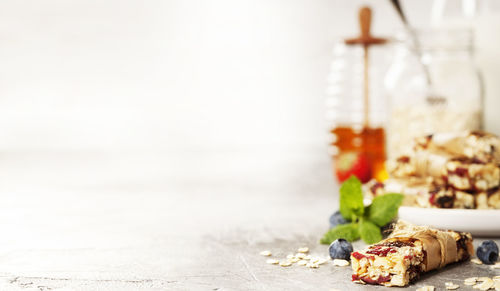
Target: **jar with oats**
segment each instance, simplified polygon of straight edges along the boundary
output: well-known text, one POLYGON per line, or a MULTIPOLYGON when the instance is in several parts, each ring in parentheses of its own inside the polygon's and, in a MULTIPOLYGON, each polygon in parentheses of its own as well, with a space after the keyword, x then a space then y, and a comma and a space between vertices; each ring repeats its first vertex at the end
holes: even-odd
POLYGON ((393 63, 389 69, 385 79, 385 83, 390 102, 388 121, 388 152, 389 158, 397 156, 409 150, 414 137, 427 135, 439 132, 459 132, 469 130, 478 130, 482 128, 483 94, 482 83, 479 72, 473 61, 473 31, 468 29, 430 29, 413 31, 419 44, 419 52, 409 40, 400 39, 395 47, 395 53, 393 63), (427 67, 431 83, 428 82, 424 71, 427 67))

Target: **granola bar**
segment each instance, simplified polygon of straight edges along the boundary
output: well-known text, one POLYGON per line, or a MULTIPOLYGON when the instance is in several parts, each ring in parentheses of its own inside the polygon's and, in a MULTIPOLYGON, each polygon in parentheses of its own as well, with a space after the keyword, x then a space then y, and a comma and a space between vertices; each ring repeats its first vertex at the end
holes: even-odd
POLYGON ((388 164, 391 177, 399 178, 399 179, 419 177, 433 177, 435 180, 444 179, 443 184, 447 184, 457 189, 465 191, 485 191, 500 186, 500 169, 498 163, 488 162, 483 162, 476 159, 463 156, 455 157, 444 152, 421 150, 410 156, 403 156, 388 164))
POLYGON ((422 150, 414 152, 410 155, 401 156, 395 160, 388 162, 388 168, 390 176, 396 178, 421 177, 431 177, 438 178, 442 177, 445 172, 446 165, 448 161, 454 158, 454 156, 443 151, 422 150))
POLYGON ((472 193, 455 189, 446 185, 436 184, 434 180, 414 180, 412 181, 400 179, 390 179, 382 183, 374 181, 370 181, 367 185, 366 191, 367 197, 372 197, 395 192, 405 194, 405 199, 402 205, 411 206, 415 206, 427 208, 445 208, 468 209, 500 209, 500 188, 495 188, 484 191, 472 193))
POLYGON ((388 179, 383 182, 379 182, 375 180, 372 180, 365 184, 365 193, 368 198, 373 198, 377 196, 389 193, 399 193, 404 194, 408 196, 414 196, 428 194, 430 189, 434 189, 436 185, 436 181, 434 179, 430 178, 425 179, 416 177, 412 177, 407 179, 396 179, 392 178, 388 179))
POLYGON ((359 283, 389 286, 405 286, 417 279, 421 273, 444 267, 449 264, 466 260, 473 254, 472 238, 469 233, 461 233, 453 231, 443 231, 426 227, 412 225, 399 221, 390 237, 361 251, 351 253, 351 259, 353 271, 352 281, 359 283))
POLYGON ((427 150, 440 149, 455 155, 464 155, 470 158, 485 162, 500 162, 500 138, 494 134, 478 131, 472 131, 474 132, 450 133, 439 133, 415 139, 415 151, 422 150, 422 149, 427 150))

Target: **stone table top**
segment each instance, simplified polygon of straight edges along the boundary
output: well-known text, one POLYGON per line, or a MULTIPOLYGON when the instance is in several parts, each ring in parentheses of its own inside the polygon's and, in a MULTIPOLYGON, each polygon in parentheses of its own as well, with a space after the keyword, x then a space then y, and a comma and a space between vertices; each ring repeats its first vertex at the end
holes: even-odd
MULTIPOLYGON (((0 192, 2 199, 0 206, 0 290, 332 290, 381 290, 385 287, 358 285, 350 282, 350 267, 335 267, 329 262, 316 270, 299 266, 283 267, 265 264, 267 258, 259 255, 261 250, 270 250, 275 258, 283 258, 302 246, 308 246, 312 255, 327 257, 327 247, 317 242, 328 227, 328 217, 336 208, 338 199, 328 157, 319 149, 318 151, 272 152, 263 153, 253 152, 171 153, 21 152, 3 153, 0 157, 0 192)), ((500 276, 500 270, 466 262, 427 274, 406 290, 413 290, 424 285, 433 285, 444 291, 444 282, 456 282, 465 291, 473 288, 463 286, 463 279, 473 276, 500 276)), ((356 242, 355 249, 363 246, 362 242, 356 242)))

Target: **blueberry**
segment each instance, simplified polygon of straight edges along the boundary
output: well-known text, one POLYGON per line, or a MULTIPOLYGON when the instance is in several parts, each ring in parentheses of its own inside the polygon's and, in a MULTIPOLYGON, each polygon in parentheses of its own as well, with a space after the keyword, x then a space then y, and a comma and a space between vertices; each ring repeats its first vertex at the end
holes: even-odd
POLYGON ((353 250, 351 243, 344 239, 337 239, 330 245, 329 250, 330 257, 333 259, 339 259, 350 260, 350 255, 353 250))
POLYGON ((497 245, 494 241, 490 240, 487 240, 482 243, 477 249, 476 254, 479 259, 485 264, 493 264, 497 261, 499 254, 499 250, 497 245))
POLYGON ((330 228, 332 228, 340 224, 345 224, 349 222, 345 219, 343 217, 340 212, 341 211, 337 211, 331 215, 329 219, 330 224, 330 228))

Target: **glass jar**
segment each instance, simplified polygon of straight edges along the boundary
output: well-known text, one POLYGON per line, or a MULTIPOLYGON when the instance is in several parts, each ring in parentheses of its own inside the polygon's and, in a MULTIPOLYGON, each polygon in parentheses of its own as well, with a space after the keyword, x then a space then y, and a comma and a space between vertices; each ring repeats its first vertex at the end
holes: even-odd
POLYGON ((354 173, 364 182, 369 179, 374 178, 383 181, 387 176, 385 169, 385 132, 384 127, 387 110, 383 82, 383 77, 388 67, 388 56, 387 45, 373 45, 368 48, 368 70, 367 74, 369 78, 368 87, 368 107, 366 107, 364 89, 364 47, 360 45, 347 45, 342 41, 335 44, 333 51, 333 58, 328 79, 326 104, 327 110, 326 117, 331 135, 330 153, 333 159, 333 168, 338 174, 339 168, 339 158, 343 155, 357 155, 359 160, 352 163, 361 162, 355 166, 354 173))
POLYGON ((386 76, 385 82, 390 101, 388 129, 388 156, 392 157, 402 154, 410 149, 414 137, 427 135, 439 132, 456 132, 482 129, 483 95, 482 84, 479 73, 473 61, 473 31, 468 29, 441 29, 439 30, 425 30, 415 31, 415 35, 420 45, 420 50, 416 51, 408 41, 402 41, 396 46, 394 60, 386 76), (428 83, 424 72, 426 66, 432 84, 428 83))

